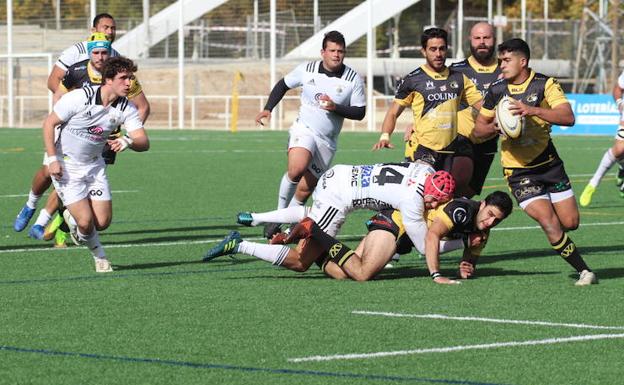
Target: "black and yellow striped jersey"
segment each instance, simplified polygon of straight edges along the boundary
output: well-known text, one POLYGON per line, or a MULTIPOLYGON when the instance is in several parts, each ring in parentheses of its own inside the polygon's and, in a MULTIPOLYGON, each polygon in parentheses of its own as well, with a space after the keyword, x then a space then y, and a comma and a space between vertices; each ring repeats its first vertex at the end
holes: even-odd
MULTIPOLYGON (((93 86, 96 85, 101 85, 102 81, 101 74, 91 66, 89 58, 70 66, 66 72, 60 84, 60 89, 66 93, 66 92, 89 85, 93 86)), ((131 86, 127 98, 130 99, 134 98, 142 92, 142 88, 137 78, 131 80, 131 86)))
MULTIPOLYGON (((522 135, 517 139, 503 138, 501 142, 501 162, 504 168, 533 168, 550 162, 555 159, 557 155, 550 137, 551 127, 550 123, 535 116, 528 116, 523 119, 522 135)), ((560 85, 555 79, 531 70, 528 79, 521 84, 509 84, 504 78, 491 85, 485 97, 480 113, 486 117, 491 118, 495 117, 495 108, 502 97, 508 95, 530 106, 538 106, 542 108, 553 108, 568 102, 560 85)))
MULTIPOLYGON (((497 61, 493 64, 489 66, 485 66, 481 64, 471 55, 469 58, 450 65, 451 69, 461 72, 469 78, 475 85, 480 94, 484 97, 488 90, 491 84, 498 80, 502 76, 500 68, 497 61)), ((473 143, 478 144, 492 139, 496 142, 498 135, 494 134, 493 137, 485 138, 478 138, 473 135, 476 116, 479 112, 471 107, 466 103, 462 101, 458 115, 458 133, 470 139, 473 143)))
POLYGON ((410 142, 419 144, 436 151, 442 150, 450 144, 457 136, 457 113, 462 100, 468 105, 473 105, 482 99, 473 82, 461 72, 447 68, 439 73, 431 70, 424 65, 409 74, 402 80, 397 88, 394 101, 404 107, 411 107, 413 112, 414 128, 410 142))

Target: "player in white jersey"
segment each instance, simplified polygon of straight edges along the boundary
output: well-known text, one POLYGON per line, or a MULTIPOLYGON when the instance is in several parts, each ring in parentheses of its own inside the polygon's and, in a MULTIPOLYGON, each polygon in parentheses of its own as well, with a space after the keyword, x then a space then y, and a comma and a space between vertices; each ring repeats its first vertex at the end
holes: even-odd
MULTIPOLYGON (((263 119, 270 119, 272 110, 280 101, 289 89, 302 86, 300 110, 298 116, 289 131, 288 156, 287 172, 283 175, 279 189, 277 209, 284 208, 290 205, 303 205, 315 187, 319 177, 329 168, 337 147, 337 138, 340 132, 345 118, 359 120, 364 119, 366 104, 363 81, 354 70, 343 64, 346 50, 344 36, 335 30, 326 34, 323 40, 321 54, 322 60, 301 64, 288 74, 275 85, 263 110, 256 116, 256 123, 264 125, 263 119)), ((269 237, 276 231, 265 230, 265 236, 269 237)))
MULTIPOLYGON (((71 46, 64 50, 60 56, 48 78, 47 84, 50 91, 55 93, 65 74, 69 67, 76 63, 89 59, 88 46, 87 48, 88 41, 82 41, 71 46)), ((102 13, 95 16, 91 32, 98 32, 105 33, 111 42, 114 42, 116 34, 116 24, 113 16, 107 13, 102 13)), ((121 56, 116 50, 111 49, 111 57, 121 56)))
POLYGON ((620 191, 620 196, 624 199, 624 72, 622 72, 619 77, 613 89, 613 95, 620 114, 620 120, 613 145, 605 152, 594 174, 584 189, 580 197, 579 202, 581 206, 586 207, 591 203, 592 197, 605 174, 609 171, 614 164, 618 162, 618 173, 616 182, 620 191))
POLYGON ((98 231, 108 227, 112 218, 112 209, 111 196, 102 151, 107 142, 116 153, 129 148, 139 152, 149 150, 149 141, 136 108, 128 101, 127 96, 136 67, 131 60, 121 57, 108 59, 103 69, 101 86, 89 86, 66 93, 56 104, 53 111, 44 122, 43 134, 47 157, 46 162, 56 190, 67 209, 63 216, 72 230, 72 235, 88 246, 94 258, 96 272, 111 272, 112 268, 99 241, 98 231), (121 124, 125 126, 127 134, 114 140, 108 139, 110 133, 121 124), (62 126, 59 137, 55 141, 55 128, 58 124, 62 126))
MULTIPOLYGON (((425 208, 432 208, 451 199, 455 186, 452 176, 446 171, 435 172, 430 165, 420 162, 415 163, 364 165, 357 166, 341 165, 334 166, 323 175, 314 192, 314 203, 309 212, 306 207, 291 207, 267 213, 239 213, 237 222, 244 225, 256 225, 266 222, 293 223, 305 218, 295 229, 304 227, 307 232, 306 236, 294 235, 285 242, 302 238, 295 250, 281 245, 267 245, 243 241, 238 232, 233 232, 222 242, 207 252, 204 262, 222 255, 237 253, 247 254, 295 271, 305 271, 315 262, 323 264, 324 249, 322 244, 308 241, 312 235, 334 237, 344 222, 347 214, 356 209, 382 210, 392 208, 400 210, 403 215, 403 225, 408 236, 418 251, 425 255, 427 226, 424 216, 425 208)), ((360 259, 343 244, 337 249, 329 249, 329 259, 342 268, 347 259, 353 258, 360 259)), ((432 274, 438 271, 438 254, 427 253, 427 265, 432 274)), ((453 283, 449 279, 440 276, 436 283, 453 283)))

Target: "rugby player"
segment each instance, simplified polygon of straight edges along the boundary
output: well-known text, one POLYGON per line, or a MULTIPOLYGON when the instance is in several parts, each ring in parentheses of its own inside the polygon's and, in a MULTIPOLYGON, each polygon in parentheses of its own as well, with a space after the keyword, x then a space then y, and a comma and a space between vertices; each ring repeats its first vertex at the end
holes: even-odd
MULTIPOLYGON (((467 143, 463 146, 471 149, 468 153, 460 154, 453 159, 452 172, 457 184, 456 195, 469 198, 481 193, 486 178, 497 151, 498 135, 494 134, 488 138, 478 138, 473 134, 474 126, 474 120, 479 111, 462 102, 458 114, 458 140, 467 143)), ((483 97, 490 85, 502 77, 496 54, 496 43, 493 26, 485 22, 479 22, 472 27, 470 33, 470 43, 471 57, 453 64, 448 68, 464 73, 474 84, 483 97)))
MULTIPOLYGON (((303 206, 315 187, 319 177, 329 168, 337 148, 337 141, 344 119, 362 120, 365 116, 366 102, 363 81, 355 70, 343 64, 346 48, 345 38, 338 30, 326 33, 322 43, 321 56, 322 60, 301 64, 277 83, 272 90, 264 108, 256 117, 257 124, 263 125, 265 120, 270 120, 272 111, 288 90, 297 87, 302 87, 300 108, 298 116, 289 131, 287 171, 283 176, 280 183, 277 208, 281 209, 291 205, 303 206)), ((269 238, 280 229, 277 225, 270 225, 265 228, 265 236, 269 238)))
POLYGON ((421 51, 427 62, 406 76, 397 87, 394 102, 386 114, 382 126, 382 133, 377 143, 374 144, 373 149, 394 148, 389 138, 395 129, 397 119, 408 106, 412 108, 414 123, 414 130, 406 146, 405 156, 407 161, 419 160, 429 163, 437 170, 443 169, 451 172, 452 157, 470 150, 459 148, 457 137, 457 113, 462 102, 477 109, 481 106, 482 97, 472 81, 461 72, 448 68, 445 64, 447 52, 447 32, 439 28, 428 28, 421 36, 421 51))
POLYGON ((110 224, 112 217, 112 207, 110 189, 105 171, 105 163, 101 153, 105 144, 109 143, 113 151, 120 152, 129 148, 140 152, 149 150, 149 140, 135 106, 127 98, 133 75, 137 68, 131 60, 121 57, 117 57, 107 60, 102 71, 102 86, 87 86, 70 92, 60 98, 43 124, 43 133, 46 152, 46 164, 56 190, 67 209, 64 213, 65 220, 70 227, 75 238, 87 245, 94 258, 96 272, 111 272, 112 268, 100 242, 98 232, 107 228, 110 224), (120 125, 124 124, 128 134, 113 140, 108 139, 110 133, 120 125), (55 140, 55 126, 64 125, 57 140, 55 140))
MULTIPOLYGON (((480 202, 464 198, 457 198, 426 211, 427 228, 425 253, 438 254, 441 241, 448 239, 463 239, 464 252, 460 265, 459 276, 464 279, 472 277, 479 257, 489 236, 489 230, 498 224, 511 213, 513 203, 505 192, 495 191, 480 202)), ((413 245, 404 230, 401 213, 396 210, 385 210, 378 213, 367 222, 369 232, 350 256, 343 260, 327 260, 324 270, 329 275, 338 279, 349 278, 360 281, 370 280, 377 275, 392 258, 395 253, 404 254, 411 252, 413 245)), ((322 245, 331 258, 332 250, 348 247, 326 233, 311 232, 310 237, 322 245)), ((440 273, 438 268, 430 275, 435 282, 440 273)), ((428 256, 427 260, 438 260, 428 256)))
MULTIPOLYGON (((357 166, 339 165, 333 167, 324 173, 314 192, 313 205, 309 211, 304 207, 291 207, 268 213, 240 213, 236 222, 246 225, 257 225, 269 221, 279 223, 295 223, 306 217, 315 225, 314 229, 335 236, 344 222, 348 213, 358 209, 382 210, 391 208, 401 210, 405 231, 412 242, 421 253, 425 254, 425 234, 427 230, 424 214, 425 208, 432 208, 451 199, 455 186, 452 176, 446 171, 434 172, 430 165, 422 162, 413 163, 366 165, 357 166)), ((208 251, 204 260, 210 260, 219 256, 238 252, 255 256, 271 263, 297 271, 305 271, 324 254, 321 245, 302 239, 295 250, 279 245, 267 245, 243 241, 238 232, 232 232, 223 242, 208 251)), ((428 265, 433 273, 437 262, 427 260, 428 265)), ((448 283, 448 278, 439 277, 440 283, 448 283)))
POLYGON ((550 136, 551 125, 572 126, 575 121, 574 113, 559 84, 556 79, 535 72, 529 67, 530 49, 526 42, 514 37, 497 46, 503 78, 492 84, 488 90, 476 121, 474 132, 476 136, 488 137, 497 132, 498 128, 494 123, 496 105, 507 94, 514 99, 511 111, 523 119, 522 135, 518 139, 502 138, 501 143, 501 162, 508 185, 520 207, 532 218, 540 224, 555 253, 559 255, 579 273, 579 278, 575 284, 579 286, 594 284, 598 282, 597 278, 582 258, 578 249, 566 232, 579 228, 579 212, 570 181, 550 136))
MULTIPOLYGON (((101 72, 105 61, 111 56, 111 42, 106 34, 95 31, 87 41, 88 58, 69 67, 54 96, 55 102, 68 91, 88 85, 101 85, 101 72)), ((57 194, 53 191, 49 196, 44 209, 40 211, 35 223, 30 229, 28 235, 32 238, 42 240, 51 238, 53 234, 44 230, 58 206, 57 194)), ((128 97, 137 107, 139 115, 144 124, 149 114, 149 104, 140 84, 137 79, 133 77, 131 87, 128 97)), ((42 195, 52 183, 45 165, 38 170, 33 178, 31 189, 31 193, 36 191, 38 196, 42 195)), ((28 205, 33 203, 30 198, 16 218, 14 225, 15 231, 21 231, 29 223, 22 214, 27 213, 32 208, 28 205)), ((116 153, 106 145, 103 155, 107 164, 114 164, 116 153)), ((119 126, 111 135, 111 140, 121 136, 121 130, 119 126)), ((36 207, 36 202, 32 205, 36 207)), ((58 222, 55 227, 59 226, 58 222)))
POLYGON ((617 82, 613 90, 613 95, 620 114, 620 120, 619 124, 612 147, 607 150, 603 156, 599 165, 589 182, 584 189, 580 197, 580 205, 584 207, 589 206, 593 195, 603 177, 616 162, 618 163, 617 185, 620 191, 620 196, 624 199, 624 101, 623 97, 624 91, 624 70, 618 78, 617 82))

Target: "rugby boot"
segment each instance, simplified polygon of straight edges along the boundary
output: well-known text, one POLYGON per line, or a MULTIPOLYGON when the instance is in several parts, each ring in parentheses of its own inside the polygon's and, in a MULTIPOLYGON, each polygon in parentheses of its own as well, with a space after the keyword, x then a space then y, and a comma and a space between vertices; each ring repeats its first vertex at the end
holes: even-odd
POLYGON ((36 210, 35 208, 31 208, 26 205, 24 205, 18 214, 14 222, 14 229, 16 232, 20 232, 24 230, 28 224, 34 214, 36 210))
POLYGON ((232 231, 220 242, 215 246, 208 251, 203 258, 203 262, 207 262, 220 256, 236 254, 238 249, 238 245, 242 242, 242 238, 240 233, 236 231, 232 231))

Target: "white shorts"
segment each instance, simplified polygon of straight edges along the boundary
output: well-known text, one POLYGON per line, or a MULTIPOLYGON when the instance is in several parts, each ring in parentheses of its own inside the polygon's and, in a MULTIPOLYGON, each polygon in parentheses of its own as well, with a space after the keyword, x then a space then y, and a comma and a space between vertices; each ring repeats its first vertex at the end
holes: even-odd
POLYGON ((77 163, 66 160, 60 161, 64 172, 61 180, 52 179, 53 184, 60 198, 66 206, 86 198, 92 200, 107 201, 111 201, 111 194, 108 179, 105 172, 106 166, 103 159, 99 158, 94 163, 86 164, 77 163))
POLYGON ((308 216, 315 221, 322 230, 331 236, 335 236, 338 232, 345 221, 347 214, 352 211, 352 207, 349 196, 344 196, 350 192, 344 188, 350 184, 350 175, 352 166, 334 166, 322 175, 313 194, 313 204, 308 216))
POLYGON ((556 203, 572 197, 574 197, 574 193, 572 189, 570 189, 555 193, 550 193, 537 196, 526 200, 519 203, 519 205, 524 211, 528 205, 532 202, 539 199, 550 200, 551 203, 556 203))
POLYGON ((292 148, 298 147, 307 149, 312 154, 312 158, 311 162, 308 166, 308 170, 318 179, 329 167, 336 151, 335 147, 317 135, 316 135, 306 127, 295 122, 289 131, 289 136, 288 151, 292 148))

